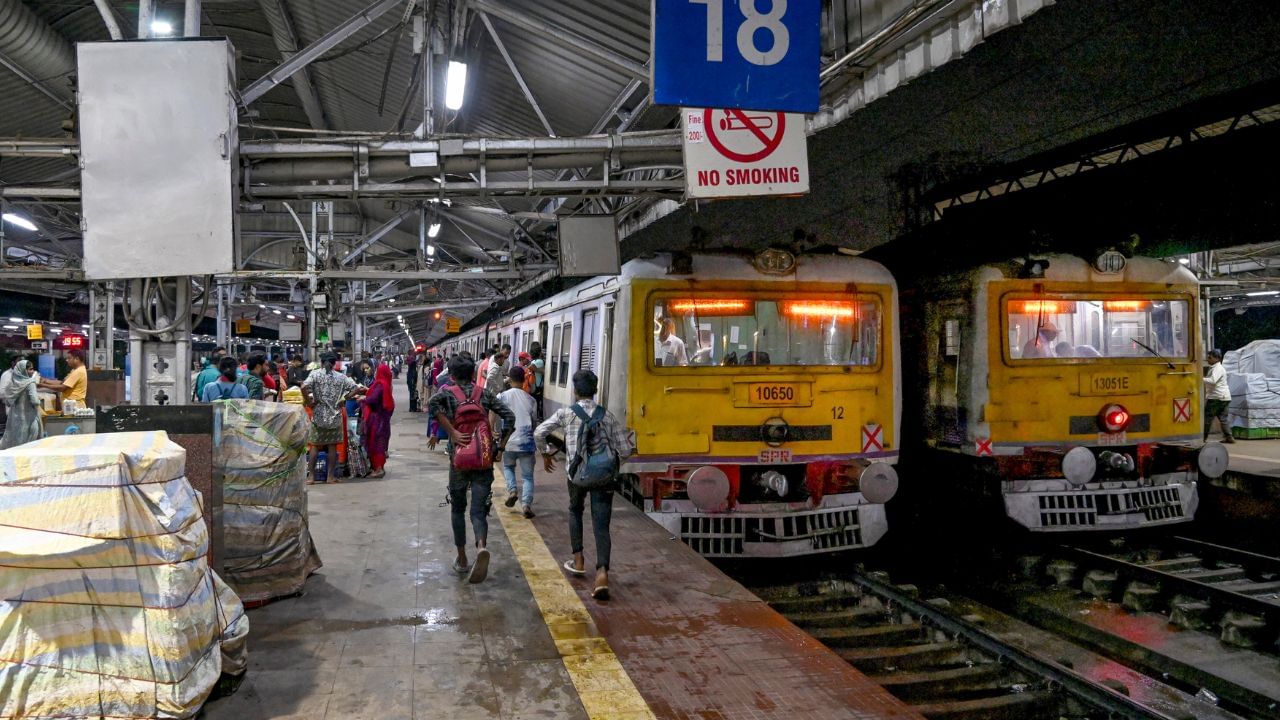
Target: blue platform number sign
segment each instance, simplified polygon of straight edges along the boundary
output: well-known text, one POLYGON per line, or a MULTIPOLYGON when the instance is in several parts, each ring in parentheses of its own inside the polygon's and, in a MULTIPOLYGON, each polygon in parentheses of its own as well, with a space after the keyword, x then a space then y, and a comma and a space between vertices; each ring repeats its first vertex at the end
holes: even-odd
POLYGON ((654 103, 663 105, 813 113, 818 110, 819 96, 821 0, 653 0, 652 81, 654 103))

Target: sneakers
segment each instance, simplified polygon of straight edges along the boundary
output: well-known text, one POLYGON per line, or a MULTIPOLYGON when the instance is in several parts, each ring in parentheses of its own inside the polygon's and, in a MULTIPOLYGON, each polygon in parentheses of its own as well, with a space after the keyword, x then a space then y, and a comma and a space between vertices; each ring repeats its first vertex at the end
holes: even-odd
POLYGON ((471 569, 468 581, 473 584, 477 584, 483 582, 486 577, 490 558, 490 553, 487 549, 483 548, 478 551, 476 559, 471 569))
POLYGON ((509 492, 507 497, 505 501, 505 506, 509 508, 513 507, 518 500, 518 494, 514 492, 509 492))
POLYGON ((535 513, 532 511, 531 506, 527 504, 522 504, 522 512, 523 516, 527 519, 531 519, 535 517, 535 513))

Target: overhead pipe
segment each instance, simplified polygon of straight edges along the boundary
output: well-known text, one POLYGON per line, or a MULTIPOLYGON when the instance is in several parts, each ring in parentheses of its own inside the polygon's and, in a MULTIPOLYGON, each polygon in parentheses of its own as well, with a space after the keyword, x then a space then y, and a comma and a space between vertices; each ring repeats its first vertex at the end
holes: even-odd
MULTIPOLYGON (((535 155, 531 161, 525 157, 489 157, 482 162, 478 157, 458 156, 447 158, 438 166, 426 167, 412 167, 405 158, 373 158, 368 161, 368 178, 395 178, 439 175, 440 173, 463 174, 478 172, 482 165, 489 172, 523 172, 531 166, 535 170, 548 170, 599 166, 605 159, 601 153, 571 153, 562 155, 535 155)), ((251 165, 249 173, 249 183, 270 182, 290 182, 333 179, 348 180, 352 177, 354 165, 352 160, 308 159, 291 160, 270 160, 251 165)), ((677 149, 668 151, 627 152, 624 157, 629 161, 661 165, 667 164, 681 165, 681 152, 677 149)))
POLYGON ((32 11, 20 0, 0 0, 0 62, 30 83, 39 91, 65 106, 74 100, 72 91, 65 79, 75 71, 75 55, 72 45, 61 34, 32 11))
POLYGON ((153 0, 139 0, 138 5, 138 27, 137 36, 140 40, 152 37, 151 32, 151 24, 153 20, 154 12, 153 0))
POLYGON ((114 14, 108 0, 94 0, 96 6, 106 26, 111 39, 114 40, 123 40, 124 36, 114 14))
POLYGON ((185 0, 183 33, 184 37, 199 37, 201 28, 201 0, 185 0))

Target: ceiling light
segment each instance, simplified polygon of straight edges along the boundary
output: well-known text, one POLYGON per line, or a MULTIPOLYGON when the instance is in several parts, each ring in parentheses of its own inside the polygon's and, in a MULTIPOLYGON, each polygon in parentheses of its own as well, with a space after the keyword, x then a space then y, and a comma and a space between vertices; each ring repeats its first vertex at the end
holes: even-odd
POLYGON ((272 312, 277 315, 281 315, 282 313, 283 312, 277 309, 273 309, 272 312))
POLYGON ((38 229, 36 225, 26 218, 14 213, 4 213, 2 217, 4 221, 30 231, 37 231, 38 229))
POLYGON ((10 317, 8 321, 15 323, 22 323, 24 319, 20 318, 14 318, 10 317))
POLYGON ((153 20, 150 26, 152 34, 156 36, 168 36, 173 34, 173 27, 171 23, 161 20, 153 20))
POLYGON ((3 329, 8 330, 18 330, 19 328, 18 326, 14 325, 5 325, 4 324, 3 329))
POLYGON ((429 244, 426 249, 427 255, 430 256, 434 256, 436 252, 436 249, 434 245, 429 244))
POLYGON ((267 306, 264 304, 259 304, 259 308, 262 309, 267 309, 267 306))
POLYGON ((387 301, 392 304, 396 303, 394 298, 391 298, 387 301))
POLYGON ((446 107, 451 110, 460 110, 463 105, 465 93, 467 67, 465 63, 450 61, 447 72, 445 103, 446 107))
POLYGON ((429 226, 427 235, 431 238, 435 238, 439 235, 441 228, 441 223, 438 222, 434 222, 429 226))
POLYGON ((1190 263, 1190 259, 1188 258, 1181 258, 1177 261, 1183 265, 1189 265, 1190 263))
POLYGON ((294 315, 290 314, 289 314, 285 317, 289 320, 296 320, 296 318, 294 315))
POLYGON ((1262 291, 1252 292, 1246 293, 1246 296, 1251 297, 1267 296, 1271 296, 1280 295, 1280 291, 1273 290, 1269 291, 1262 291))
POLYGON ((397 320, 403 322, 403 316, 401 315, 397 315, 397 320))

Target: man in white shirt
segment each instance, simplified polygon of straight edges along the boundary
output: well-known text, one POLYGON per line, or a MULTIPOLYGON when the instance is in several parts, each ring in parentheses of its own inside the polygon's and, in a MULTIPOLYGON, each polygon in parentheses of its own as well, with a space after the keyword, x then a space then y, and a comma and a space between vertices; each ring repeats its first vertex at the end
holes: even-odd
POLYGON ((1228 409, 1231 399, 1226 370, 1221 363, 1223 355, 1222 350, 1212 349, 1207 353, 1208 370, 1204 378, 1206 396, 1204 422, 1204 438, 1207 442, 1214 418, 1218 418, 1223 437, 1223 443, 1234 443, 1228 416, 1228 409))
POLYGON ((661 367, 678 366, 688 366, 688 361, 685 343, 676 333, 676 325, 674 319, 668 318, 663 323, 659 333, 655 356, 661 367))
POLYGON ((518 499, 521 503, 521 512, 525 518, 534 518, 532 507, 534 488, 534 453, 535 449, 534 430, 537 406, 534 398, 523 389, 526 371, 525 367, 515 366, 508 373, 508 389, 497 396, 516 417, 514 428, 504 448, 502 466, 508 493, 505 503, 506 507, 513 507, 518 499), (517 492, 517 469, 522 477, 521 492, 517 492))

